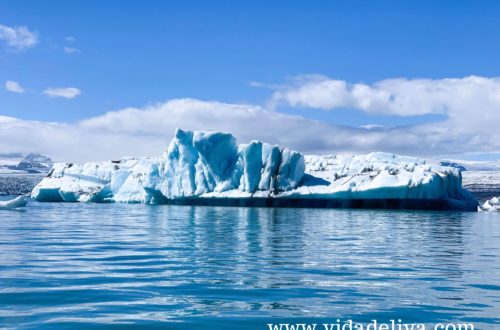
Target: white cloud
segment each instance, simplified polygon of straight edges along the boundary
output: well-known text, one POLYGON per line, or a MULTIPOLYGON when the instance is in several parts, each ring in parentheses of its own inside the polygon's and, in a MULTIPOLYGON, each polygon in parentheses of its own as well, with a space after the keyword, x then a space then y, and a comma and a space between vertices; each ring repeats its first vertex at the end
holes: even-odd
POLYGON ((0 40, 5 41, 10 48, 14 50, 19 51, 35 46, 38 42, 38 36, 36 32, 31 31, 25 26, 10 27, 5 25, 0 25, 0 40))
POLYGON ((342 108, 358 109, 374 115, 386 115, 409 116, 429 114, 436 114, 453 115, 459 112, 471 112, 470 107, 481 107, 486 110, 495 109, 500 105, 500 78, 489 78, 474 76, 462 78, 436 79, 406 79, 402 78, 382 80, 372 84, 356 83, 351 83, 341 80, 335 80, 319 75, 312 75, 308 76, 300 76, 293 79, 291 84, 275 88, 276 90, 271 99, 271 104, 275 106, 285 104, 295 107, 304 107, 331 110, 342 108))
POLYGON ((50 97, 60 97, 62 98, 71 99, 81 94, 81 91, 77 88, 72 87, 62 88, 54 88, 50 87, 43 91, 42 93, 50 97))
POLYGON ((64 52, 69 55, 76 54, 76 53, 80 53, 80 49, 69 47, 64 47, 64 52))
POLYGON ((73 36, 68 36, 64 38, 67 42, 72 42, 76 41, 76 38, 73 36))
POLYGON ((419 129, 423 135, 422 141, 431 140, 429 147, 437 147, 439 142, 449 141, 448 152, 469 148, 473 146, 482 149, 498 149, 498 126, 500 122, 500 77, 491 78, 472 76, 461 78, 433 79, 406 79, 402 78, 382 80, 372 84, 352 83, 316 75, 317 76, 301 76, 292 80, 291 84, 278 87, 271 98, 270 105, 275 108, 283 103, 293 107, 316 108, 326 110, 334 110, 339 108, 358 109, 373 115, 385 115, 410 116, 432 114, 440 114, 447 118, 439 123, 416 126, 407 128, 414 132, 419 129), (464 146, 457 146, 454 142, 463 140, 464 146), (426 128, 425 132, 422 127, 426 128))
POLYGON ((130 108, 109 113, 73 124, 37 122, 4 117, 0 117, 0 152, 24 152, 35 151, 43 153, 62 161, 75 161, 117 159, 127 155, 132 156, 160 155, 165 151, 176 127, 193 130, 211 130, 232 132, 242 144, 257 139, 289 147, 307 153, 323 153, 384 151, 415 155, 461 154, 468 152, 492 152, 500 150, 500 134, 497 130, 466 130, 450 126, 450 121, 406 127, 381 128, 357 128, 332 125, 313 120, 272 111, 266 111, 261 107, 253 105, 220 103, 188 99, 178 99, 141 108, 130 108))
POLYGON ((14 81, 8 80, 5 84, 5 89, 10 92, 19 93, 24 93, 25 91, 25 90, 19 83, 14 81))

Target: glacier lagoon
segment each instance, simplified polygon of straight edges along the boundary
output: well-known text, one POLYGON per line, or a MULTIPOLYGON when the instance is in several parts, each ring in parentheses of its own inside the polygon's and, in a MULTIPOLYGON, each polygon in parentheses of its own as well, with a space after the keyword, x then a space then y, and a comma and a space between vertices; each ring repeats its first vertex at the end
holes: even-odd
POLYGON ((386 323, 400 319, 406 323, 468 322, 480 329, 493 329, 498 326, 500 250, 496 243, 500 235, 500 213, 428 211, 433 210, 477 211, 478 202, 462 185, 462 172, 455 167, 429 163, 422 159, 389 154, 304 156, 298 152, 258 141, 239 146, 229 133, 177 131, 164 156, 82 164, 55 164, 50 172, 32 191, 33 200, 25 208, 26 198, 11 199, 0 197, 1 266, 0 271, 0 324, 13 328, 152 328, 231 329, 235 328, 266 329, 268 323, 335 323, 337 319, 368 323, 375 319, 386 323), (340 207, 365 208, 370 210, 332 209, 340 207))
POLYGON ((7 328, 26 329, 98 328, 185 329, 266 329, 270 322, 334 322, 337 318, 368 322, 375 318, 380 322, 401 318, 405 322, 432 324, 439 322, 473 322, 479 330, 497 329, 500 325, 500 213, 267 208, 178 206, 173 205, 40 203, 31 201, 23 211, 0 211, 0 325, 7 328))

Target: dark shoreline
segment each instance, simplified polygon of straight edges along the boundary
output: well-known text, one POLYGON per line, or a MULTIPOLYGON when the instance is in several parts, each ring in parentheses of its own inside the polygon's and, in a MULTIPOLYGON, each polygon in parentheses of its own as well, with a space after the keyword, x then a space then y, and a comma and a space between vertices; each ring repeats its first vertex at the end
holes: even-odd
POLYGON ((39 173, 34 174, 32 173, 10 173, 6 174, 0 174, 0 196, 7 196, 5 195, 14 196, 24 195, 30 193, 37 184, 44 178, 45 174, 39 173))

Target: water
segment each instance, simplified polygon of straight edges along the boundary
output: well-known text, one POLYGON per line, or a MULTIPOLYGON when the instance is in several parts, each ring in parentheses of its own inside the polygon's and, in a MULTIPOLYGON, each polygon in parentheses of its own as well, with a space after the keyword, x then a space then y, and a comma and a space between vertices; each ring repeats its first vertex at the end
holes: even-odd
POLYGON ((266 323, 293 322, 333 322, 338 318, 366 322, 376 319, 380 322, 392 319, 430 324, 438 322, 473 322, 477 329, 499 329, 500 323, 500 214, 481 213, 423 212, 392 212, 360 210, 283 209, 125 205, 42 204, 33 202, 23 211, 0 211, 0 327, 30 329, 88 328, 229 329, 237 328, 268 329, 266 323))

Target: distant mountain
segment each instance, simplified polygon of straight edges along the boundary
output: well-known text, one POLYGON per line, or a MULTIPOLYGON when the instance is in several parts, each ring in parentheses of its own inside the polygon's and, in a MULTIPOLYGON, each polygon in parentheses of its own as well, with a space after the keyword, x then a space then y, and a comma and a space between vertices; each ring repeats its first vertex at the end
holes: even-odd
POLYGON ((500 171, 500 160, 482 161, 471 161, 460 160, 456 161, 453 161, 460 165, 465 167, 468 171, 500 171))
POLYGON ((449 161, 441 161, 440 164, 442 166, 448 166, 457 168, 462 171, 467 171, 466 167, 458 163, 449 161))
POLYGON ((48 172, 51 168, 53 164, 52 160, 45 156, 38 154, 34 153, 30 153, 20 162, 19 162, 15 168, 17 170, 23 171, 43 173, 48 172))
POLYGON ((8 153, 6 154, 0 154, 0 174, 38 174, 36 173, 44 174, 48 172, 51 168, 54 162, 48 157, 35 153, 30 153, 26 155, 19 153, 8 153))
POLYGON ((500 159, 496 160, 488 160, 484 161, 470 160, 450 159, 428 158, 426 160, 428 164, 434 164, 444 166, 449 166, 457 168, 463 171, 485 172, 486 171, 492 172, 496 172, 500 171, 500 159))

